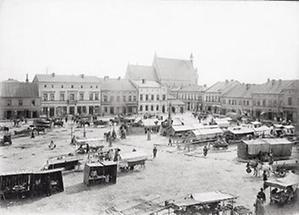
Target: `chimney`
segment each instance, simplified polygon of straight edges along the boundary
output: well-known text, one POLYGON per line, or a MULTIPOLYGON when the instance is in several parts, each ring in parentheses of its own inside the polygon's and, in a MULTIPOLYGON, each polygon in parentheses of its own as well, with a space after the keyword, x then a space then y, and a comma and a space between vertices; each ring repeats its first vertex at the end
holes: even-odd
POLYGON ((275 83, 275 79, 273 79, 272 81, 272 85, 273 87, 275 83))
POLYGON ((80 76, 83 80, 84 77, 84 74, 80 74, 80 76))
POLYGON ((26 75, 26 83, 28 83, 29 82, 28 75, 27 73, 26 75))
POLYGON ((205 89, 207 86, 206 84, 203 85, 205 89))
POLYGON ((55 73, 52 73, 51 76, 54 77, 55 77, 55 73))
POLYGON ((146 83, 145 82, 145 79, 142 79, 142 84, 146 83))
POLYGON ((246 90, 249 90, 250 86, 250 84, 246 84, 246 90))
POLYGON ((109 78, 109 76, 104 76, 104 80, 108 80, 109 78))
POLYGON ((120 76, 116 79, 120 80, 122 78, 120 76))

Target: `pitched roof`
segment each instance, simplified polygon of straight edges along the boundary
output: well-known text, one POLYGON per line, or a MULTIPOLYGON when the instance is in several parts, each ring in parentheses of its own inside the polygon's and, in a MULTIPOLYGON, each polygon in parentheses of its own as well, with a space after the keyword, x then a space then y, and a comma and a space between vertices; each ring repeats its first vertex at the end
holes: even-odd
POLYGON ((153 67, 152 66, 136 65, 129 64, 127 68, 126 75, 125 73, 125 78, 131 80, 139 80, 143 79, 152 80, 157 80, 157 78, 153 67))
POLYGON ((132 81, 133 84, 138 87, 143 88, 141 87, 150 88, 160 88, 161 86, 158 82, 149 80, 144 80, 144 82, 141 80, 135 80, 137 81, 132 81))
POLYGON ((224 97, 237 98, 250 98, 252 93, 256 91, 258 87, 258 85, 252 84, 239 84, 235 86, 229 89, 229 90, 222 94, 224 97))
POLYGON ((239 81, 231 80, 232 81, 227 81, 217 82, 206 90, 207 93, 212 92, 217 92, 224 93, 240 83, 239 81))
POLYGON ((58 75, 53 73, 51 74, 39 74, 35 75, 34 80, 32 81, 37 82, 35 81, 42 82, 60 82, 58 83, 64 82, 68 82, 75 83, 73 82, 84 83, 97 83, 101 81, 99 80, 102 80, 95 76, 77 75, 58 75))
POLYGON ((1 97, 14 98, 35 98, 39 97, 38 94, 38 88, 37 84, 33 83, 22 82, 14 81, 3 81, 5 82, 0 82, 0 95, 1 97))
POLYGON ((161 80, 165 79, 172 80, 176 79, 177 80, 189 81, 193 83, 196 83, 197 79, 197 72, 192 63, 190 60, 184 60, 178 59, 164 58, 155 56, 154 59, 153 63, 153 67, 154 67, 158 78, 161 80))
POLYGON ((101 90, 119 91, 131 91, 136 90, 136 89, 130 81, 126 79, 110 79, 109 77, 109 79, 101 81, 102 85, 101 86, 101 90))
POLYGON ((206 87, 198 85, 186 85, 188 86, 184 86, 178 89, 180 91, 203 91, 207 88, 206 87))
POLYGON ((255 93, 268 94, 280 94, 283 89, 287 89, 292 85, 299 82, 297 81, 299 80, 270 80, 266 82, 266 83, 258 85, 255 93))

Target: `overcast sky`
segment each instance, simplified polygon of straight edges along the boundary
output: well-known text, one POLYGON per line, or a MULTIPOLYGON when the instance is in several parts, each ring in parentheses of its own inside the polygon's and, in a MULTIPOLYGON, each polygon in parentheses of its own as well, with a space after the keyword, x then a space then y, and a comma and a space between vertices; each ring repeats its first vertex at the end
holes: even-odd
POLYGON ((108 75, 112 77, 124 76, 128 63, 151 65, 153 60, 154 53, 162 57, 189 59, 190 53, 193 53, 195 66, 199 69, 199 84, 211 84, 219 80, 230 79, 236 79, 242 82, 264 82, 268 78, 294 79, 299 77, 299 2, 234 2, 166 1, 121 1, 75 0, 0 0, 0 62, 1 80, 12 78, 24 81, 27 72, 31 80, 36 73, 53 73, 78 74, 82 73, 100 76, 108 75))

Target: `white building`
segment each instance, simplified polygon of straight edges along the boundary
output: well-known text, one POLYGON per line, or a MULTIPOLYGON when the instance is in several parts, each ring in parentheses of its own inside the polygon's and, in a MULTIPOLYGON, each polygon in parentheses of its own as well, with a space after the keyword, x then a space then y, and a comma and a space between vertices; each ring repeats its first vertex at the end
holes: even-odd
POLYGON ((94 76, 76 75, 57 75, 54 73, 50 74, 37 74, 34 78, 33 82, 38 84, 39 95, 41 98, 41 106, 42 114, 45 114, 51 117, 56 116, 72 115, 81 114, 96 114, 100 113, 100 79, 94 76))
POLYGON ((167 111, 168 106, 167 101, 167 88, 159 84, 158 82, 149 80, 142 79, 142 80, 131 81, 136 87, 138 91, 138 113, 150 113, 154 114, 159 113, 166 113, 167 111))

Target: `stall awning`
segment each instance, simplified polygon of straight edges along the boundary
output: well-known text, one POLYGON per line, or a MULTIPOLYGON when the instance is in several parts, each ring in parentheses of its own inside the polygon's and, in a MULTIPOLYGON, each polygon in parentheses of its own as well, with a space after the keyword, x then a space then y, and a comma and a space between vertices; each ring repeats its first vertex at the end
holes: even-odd
POLYGON ((265 183, 265 185, 273 187, 283 188, 282 189, 287 187, 289 186, 298 185, 299 183, 299 176, 292 173, 289 173, 288 175, 283 178, 274 178, 268 179, 265 183))

